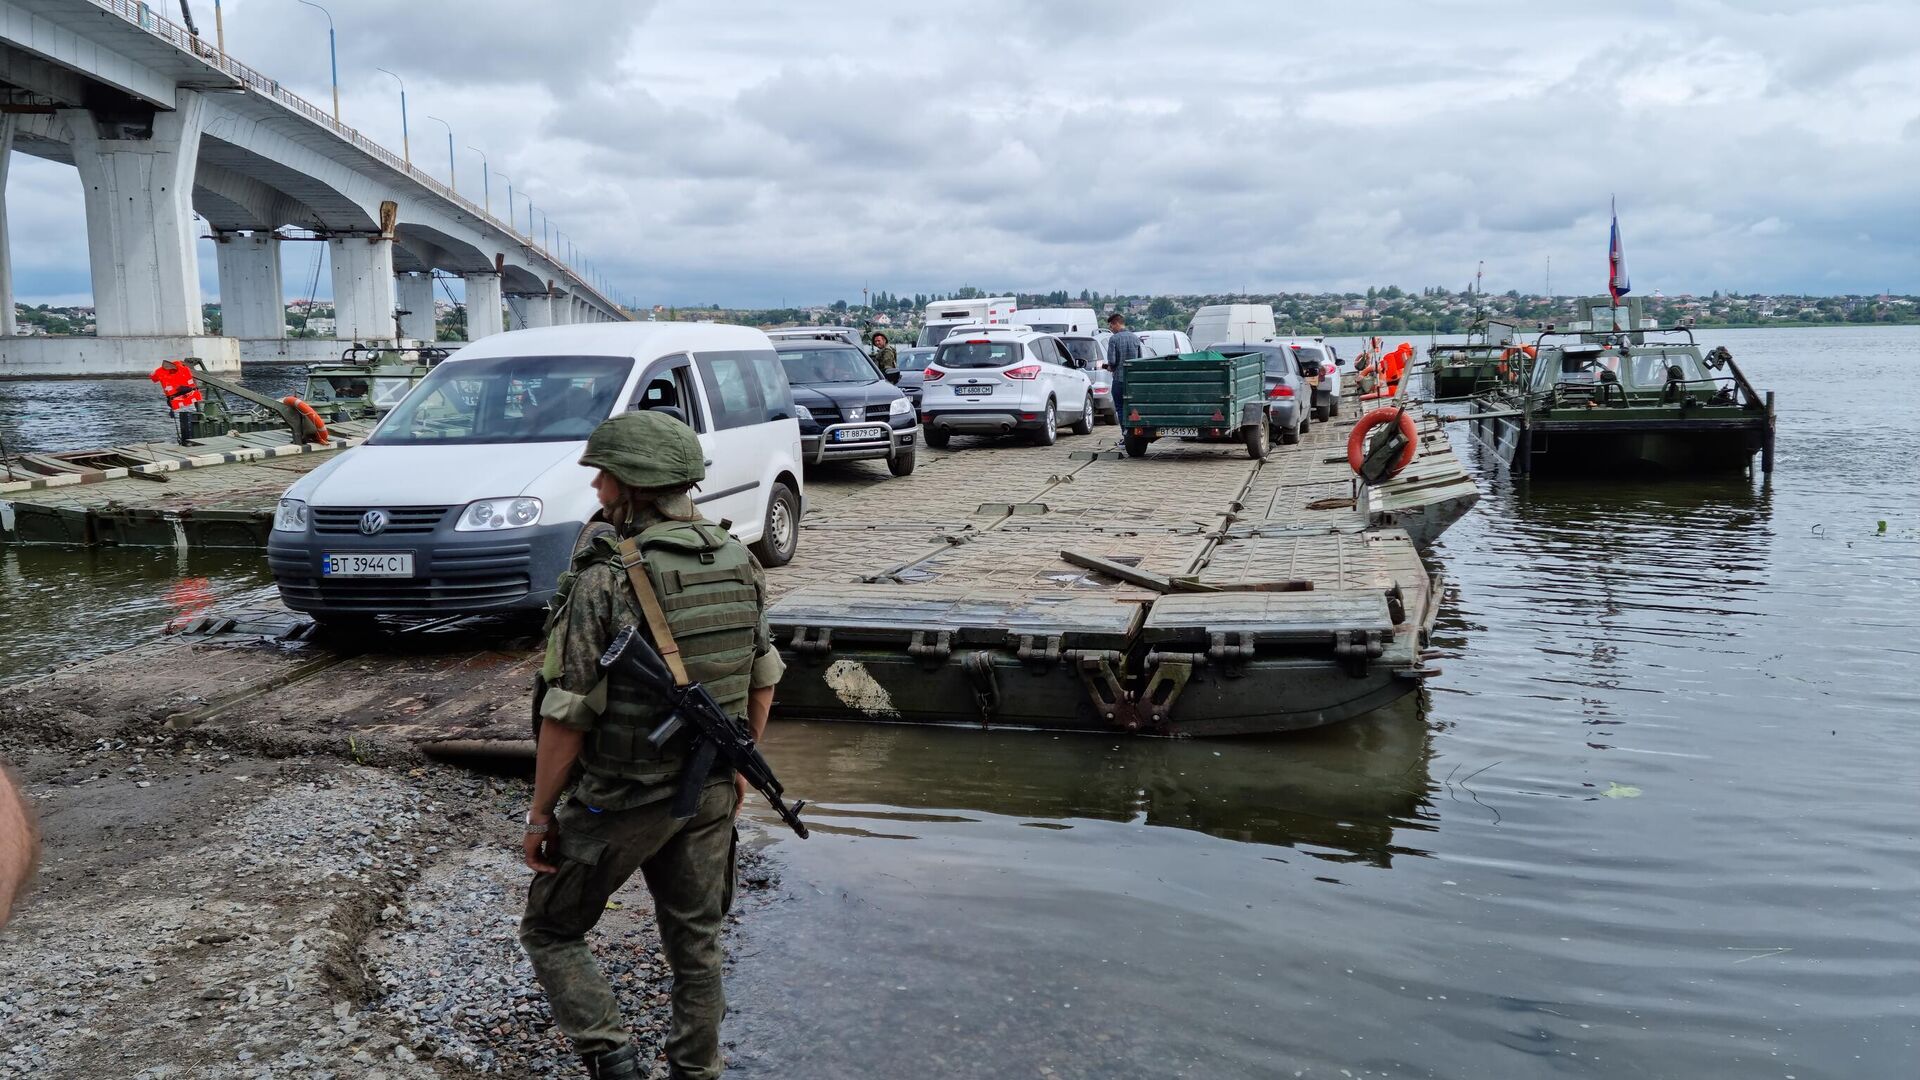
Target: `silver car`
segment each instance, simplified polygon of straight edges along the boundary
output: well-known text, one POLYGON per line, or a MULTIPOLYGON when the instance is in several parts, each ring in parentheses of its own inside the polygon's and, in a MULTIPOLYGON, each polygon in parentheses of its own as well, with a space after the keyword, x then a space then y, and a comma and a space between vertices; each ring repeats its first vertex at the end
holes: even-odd
POLYGON ((1310 429, 1311 390, 1291 348, 1272 342, 1248 344, 1214 344, 1210 350, 1232 357, 1258 353, 1263 357, 1266 392, 1271 426, 1285 444, 1294 444, 1310 429))

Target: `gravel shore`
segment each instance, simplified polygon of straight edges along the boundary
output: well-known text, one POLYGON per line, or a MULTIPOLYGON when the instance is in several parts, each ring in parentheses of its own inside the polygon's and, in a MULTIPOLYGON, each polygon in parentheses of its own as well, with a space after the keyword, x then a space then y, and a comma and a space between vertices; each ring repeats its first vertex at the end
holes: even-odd
MULTIPOLYGON (((326 755, 266 756, 185 733, 105 738, 0 716, 0 750, 22 770, 46 839, 40 874, 0 946, 0 1076, 277 1077, 584 1076, 551 1018, 514 934, 528 876, 518 859, 518 822, 529 792, 524 782, 416 762, 369 765, 326 755)), ((643 1048, 656 1051, 664 1034, 669 976, 650 917, 648 896, 637 880, 619 895, 592 940, 643 1048)), ((744 855, 742 909, 771 883, 757 856, 744 855)))

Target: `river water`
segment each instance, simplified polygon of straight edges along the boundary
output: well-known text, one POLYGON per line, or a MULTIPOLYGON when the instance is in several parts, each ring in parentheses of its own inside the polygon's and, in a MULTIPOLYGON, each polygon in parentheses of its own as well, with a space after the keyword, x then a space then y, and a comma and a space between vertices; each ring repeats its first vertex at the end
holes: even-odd
MULTIPOLYGON (((1780 391, 1779 470, 1770 482, 1512 482, 1453 430, 1487 494, 1432 553, 1449 587, 1435 642, 1442 673, 1418 701, 1318 733, 1256 741, 1182 742, 776 722, 768 750, 790 791, 816 801, 812 840, 773 832, 780 897, 743 923, 728 1032, 739 1076, 791 1078, 1487 1076, 1907 1078, 1920 1074, 1920 482, 1920 426, 1897 381, 1920 367, 1920 328, 1717 331, 1756 384, 1780 391)), ((7 604, 0 676, 134 640, 203 603, 271 586, 249 557, 0 549, 7 604)), ((45 410, 36 386, 0 383, 0 433, 45 410)), ((80 420, 37 421, 63 445, 98 444, 80 420)))

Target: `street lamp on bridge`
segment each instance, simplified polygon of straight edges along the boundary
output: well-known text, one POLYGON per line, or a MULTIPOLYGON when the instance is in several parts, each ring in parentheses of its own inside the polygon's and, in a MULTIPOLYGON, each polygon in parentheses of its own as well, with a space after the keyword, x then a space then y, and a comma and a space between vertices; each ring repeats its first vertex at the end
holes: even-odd
POLYGON ((490 166, 484 152, 478 148, 470 145, 469 149, 476 153, 481 158, 483 166, 483 208, 490 216, 490 166))
POLYGON ((299 0, 302 4, 321 10, 327 19, 329 27, 329 43, 332 84, 333 116, 337 124, 341 122, 336 39, 333 21, 330 13, 326 8, 312 0, 299 0))
POLYGON ((451 126, 448 122, 436 116, 429 114, 427 118, 442 124, 447 129, 449 162, 449 188, 457 195, 457 182, 455 174, 454 138, 451 126))
POLYGON ((411 164, 410 153, 410 140, 406 92, 404 82, 396 73, 382 67, 377 67, 376 70, 394 77, 400 88, 400 106, 402 119, 403 139, 403 157, 409 168, 411 164))

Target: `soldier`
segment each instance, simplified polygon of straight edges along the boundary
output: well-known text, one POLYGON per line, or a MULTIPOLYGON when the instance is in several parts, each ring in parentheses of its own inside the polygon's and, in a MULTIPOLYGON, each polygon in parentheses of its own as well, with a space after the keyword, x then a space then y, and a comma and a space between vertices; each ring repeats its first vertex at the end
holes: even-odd
POLYGON ((672 1078, 712 1080, 723 1073, 718 1030, 725 1010, 720 935, 733 890, 735 832, 731 822, 747 789, 745 780, 722 771, 689 780, 702 788, 693 817, 677 821, 669 808, 691 748, 684 732, 655 752, 646 737, 662 718, 662 702, 641 688, 603 681, 596 661, 622 627, 645 625, 644 609, 659 610, 690 675, 736 716, 744 714, 756 740, 763 732, 783 665, 769 641, 762 570, 745 547, 697 512, 689 491, 704 478, 703 449, 687 425, 664 413, 641 411, 619 415, 594 430, 579 463, 600 468, 592 483, 603 507, 588 525, 550 614, 535 784, 524 840, 525 862, 535 872, 519 934, 560 1027, 598 1080, 635 1080, 650 1073, 625 1029, 612 988, 596 966, 585 939, 613 894, 638 870, 652 895, 659 931, 673 974, 671 1027, 664 1047, 672 1078), (555 808, 577 765, 571 799, 555 808))
POLYGON ((874 332, 871 341, 873 348, 872 358, 883 374, 894 371, 897 365, 897 351, 890 345, 886 334, 882 332, 874 332))

